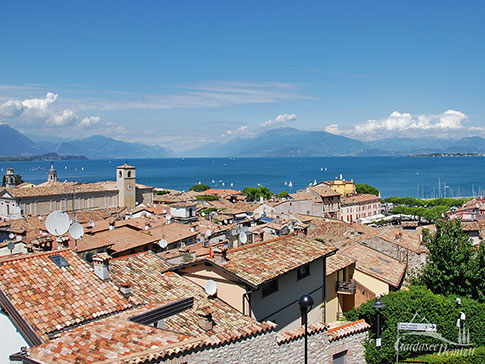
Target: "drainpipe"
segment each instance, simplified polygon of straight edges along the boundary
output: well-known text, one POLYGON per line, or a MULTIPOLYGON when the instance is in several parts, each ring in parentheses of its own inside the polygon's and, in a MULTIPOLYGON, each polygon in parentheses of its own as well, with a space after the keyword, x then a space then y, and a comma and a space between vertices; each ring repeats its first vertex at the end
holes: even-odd
POLYGON ((324 307, 323 323, 327 323, 327 311, 326 292, 326 281, 327 283, 326 276, 326 261, 327 257, 325 256, 324 255, 323 262, 323 275, 322 294, 322 300, 324 307))

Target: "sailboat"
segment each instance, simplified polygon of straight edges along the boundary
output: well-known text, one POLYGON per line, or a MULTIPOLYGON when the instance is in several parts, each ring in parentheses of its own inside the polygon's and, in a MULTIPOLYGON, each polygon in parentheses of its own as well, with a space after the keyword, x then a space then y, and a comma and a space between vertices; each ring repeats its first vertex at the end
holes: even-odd
POLYGON ((292 188, 293 186, 292 181, 290 181, 288 185, 288 187, 292 188))

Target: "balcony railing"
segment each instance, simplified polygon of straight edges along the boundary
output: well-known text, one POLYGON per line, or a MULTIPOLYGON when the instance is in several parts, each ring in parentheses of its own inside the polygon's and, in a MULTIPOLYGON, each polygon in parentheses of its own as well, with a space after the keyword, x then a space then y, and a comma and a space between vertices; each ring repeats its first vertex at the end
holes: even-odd
POLYGON ((337 293, 342 294, 355 294, 356 292, 356 281, 354 280, 351 280, 347 281, 337 281, 337 293))

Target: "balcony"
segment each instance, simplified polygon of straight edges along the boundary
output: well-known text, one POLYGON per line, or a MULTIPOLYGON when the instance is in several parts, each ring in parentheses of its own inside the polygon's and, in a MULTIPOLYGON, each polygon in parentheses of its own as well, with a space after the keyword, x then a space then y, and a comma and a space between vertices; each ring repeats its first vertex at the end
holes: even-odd
POLYGON ((337 281, 337 293, 340 294, 345 294, 352 295, 356 293, 356 282, 355 280, 351 280, 349 281, 337 281))

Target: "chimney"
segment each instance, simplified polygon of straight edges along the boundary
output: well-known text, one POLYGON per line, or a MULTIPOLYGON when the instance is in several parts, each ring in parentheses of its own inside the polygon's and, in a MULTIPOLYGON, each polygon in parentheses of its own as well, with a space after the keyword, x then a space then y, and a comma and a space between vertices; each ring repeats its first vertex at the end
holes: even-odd
POLYGON ((200 328, 206 331, 210 331, 213 328, 214 324, 212 317, 213 310, 208 306, 205 306, 196 312, 198 316, 198 324, 200 328))
POLYGON ((109 230, 114 230, 115 226, 115 222, 113 221, 109 223, 109 230))
POLYGON ((131 296, 132 292, 131 288, 131 284, 128 282, 124 282, 120 284, 120 291, 126 298, 130 296, 131 296))
POLYGON ((94 273, 100 278, 105 281, 109 279, 109 261, 111 258, 108 254, 104 253, 99 253, 101 254, 97 254, 92 257, 94 268, 94 273))
POLYGON ((223 264, 227 263, 227 248, 225 247, 221 247, 213 250, 214 256, 215 261, 218 263, 223 264))
POLYGON ((150 222, 146 222, 145 225, 145 230, 147 230, 151 229, 151 225, 150 222))

